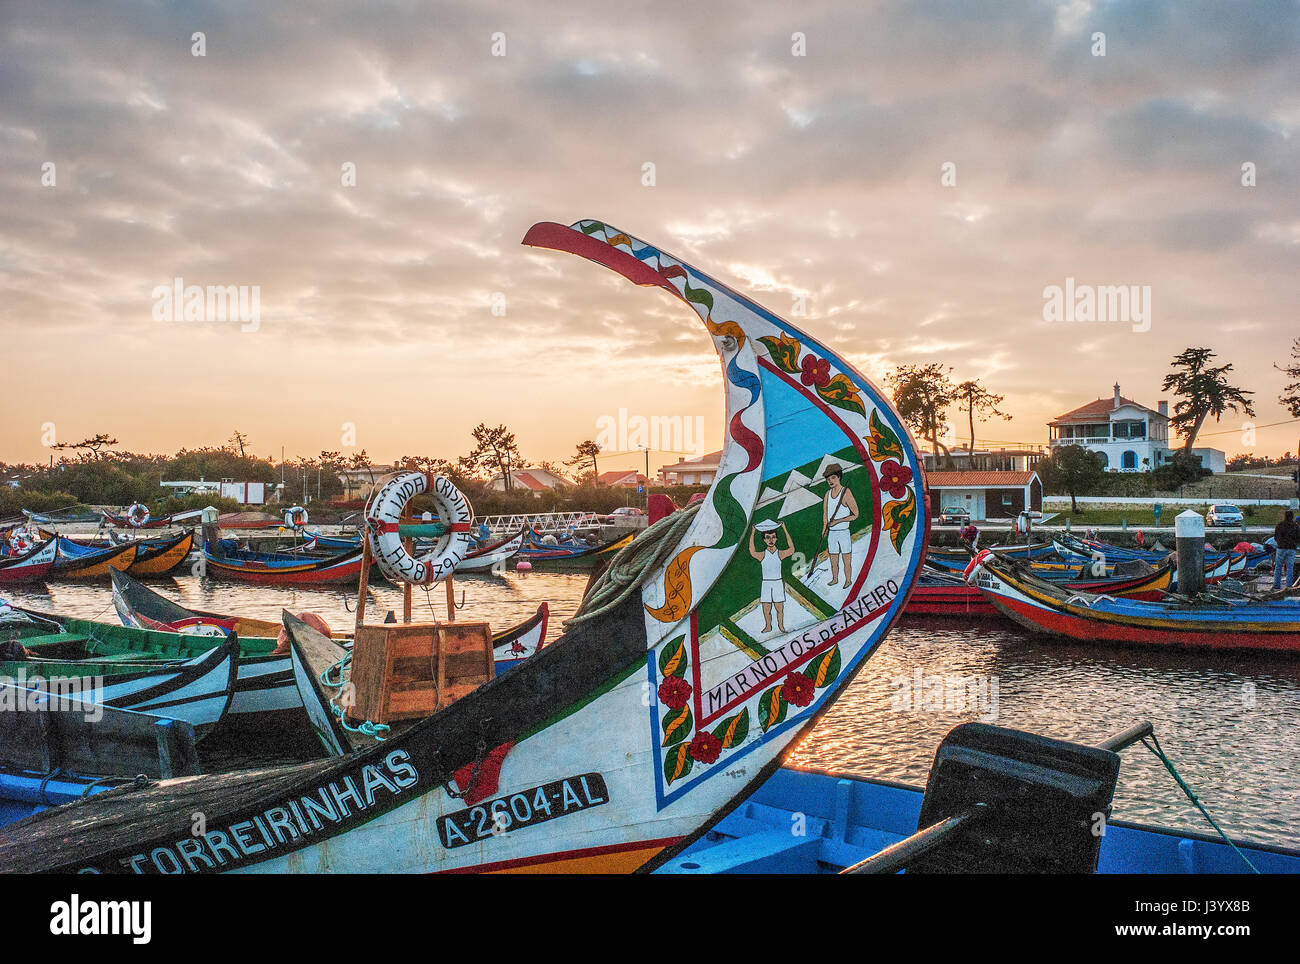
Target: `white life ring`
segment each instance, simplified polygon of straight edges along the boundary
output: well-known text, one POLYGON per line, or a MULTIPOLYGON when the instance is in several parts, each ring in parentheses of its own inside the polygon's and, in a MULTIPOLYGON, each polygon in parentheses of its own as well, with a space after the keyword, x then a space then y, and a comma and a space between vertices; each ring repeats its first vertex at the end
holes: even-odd
POLYGON ((135 528, 140 528, 146 525, 150 521, 151 515, 147 507, 139 502, 134 502, 127 509, 124 515, 129 524, 135 528))
POLYGON ((471 550, 472 540, 470 533, 473 510, 465 496, 445 477, 419 472, 408 472, 396 476, 383 485, 373 497, 366 511, 365 519, 372 553, 382 572, 391 580, 423 585, 439 581, 449 576, 471 550), (448 529, 439 538, 433 551, 417 559, 407 552, 397 529, 405 507, 414 496, 425 492, 432 496, 440 520, 448 529))
POLYGON ((995 556, 990 550, 986 549, 980 551, 965 568, 963 574, 964 581, 969 585, 974 585, 976 578, 982 569, 985 563, 995 556))
POLYGON ((12 531, 9 536, 9 544, 16 554, 22 555, 27 553, 34 547, 35 543, 34 539, 31 534, 24 528, 19 528, 12 531))
POLYGON ((308 522, 308 512, 304 507, 296 505, 284 511, 284 522, 286 527, 297 529, 305 526, 308 522))

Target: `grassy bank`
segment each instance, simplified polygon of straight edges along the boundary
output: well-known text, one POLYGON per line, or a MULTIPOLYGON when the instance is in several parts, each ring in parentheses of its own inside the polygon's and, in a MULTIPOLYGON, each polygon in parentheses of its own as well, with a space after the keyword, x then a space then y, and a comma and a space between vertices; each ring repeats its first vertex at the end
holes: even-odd
MULTIPOLYGON (((1073 528, 1103 525, 1119 525, 1126 521, 1129 526, 1150 527, 1157 523, 1151 506, 1135 505, 1121 508, 1080 504, 1078 511, 1071 511, 1068 506, 1063 511, 1044 506, 1044 515, 1052 525, 1064 525, 1068 519, 1073 528)), ((1281 506, 1264 506, 1248 507, 1242 506, 1246 526, 1275 526, 1282 518, 1285 508, 1281 506)), ((1173 526, 1175 517, 1190 508, 1204 515, 1207 506, 1189 506, 1165 504, 1159 524, 1163 526, 1173 526)))

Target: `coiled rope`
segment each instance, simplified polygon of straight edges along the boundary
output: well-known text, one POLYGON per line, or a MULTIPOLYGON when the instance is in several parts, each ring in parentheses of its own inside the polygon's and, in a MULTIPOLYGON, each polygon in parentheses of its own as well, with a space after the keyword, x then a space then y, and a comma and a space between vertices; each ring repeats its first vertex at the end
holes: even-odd
POLYGON ((698 512, 701 503, 695 503, 662 519, 650 526, 616 554, 606 570, 590 588, 574 616, 565 622, 566 631, 579 625, 618 607, 656 571, 667 563, 698 512))
POLYGON ((352 652, 350 650, 319 674, 318 678, 323 685, 331 689, 339 689, 340 693, 330 699, 329 707, 346 731, 360 734, 382 741, 391 728, 387 725, 366 720, 354 728, 347 722, 345 710, 337 701, 342 689, 348 681, 352 652))

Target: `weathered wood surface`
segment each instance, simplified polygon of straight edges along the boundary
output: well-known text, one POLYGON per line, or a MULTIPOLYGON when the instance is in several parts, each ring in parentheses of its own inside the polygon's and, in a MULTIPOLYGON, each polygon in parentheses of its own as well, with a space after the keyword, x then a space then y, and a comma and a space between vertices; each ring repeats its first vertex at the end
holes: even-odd
POLYGON ((156 778, 196 774, 200 771, 193 725, 151 714, 55 699, 50 707, 38 710, 16 708, 26 702, 27 693, 9 684, 0 684, 6 691, 0 715, 0 758, 13 765, 45 773, 60 768, 72 773, 91 776, 133 776, 141 774, 156 778))

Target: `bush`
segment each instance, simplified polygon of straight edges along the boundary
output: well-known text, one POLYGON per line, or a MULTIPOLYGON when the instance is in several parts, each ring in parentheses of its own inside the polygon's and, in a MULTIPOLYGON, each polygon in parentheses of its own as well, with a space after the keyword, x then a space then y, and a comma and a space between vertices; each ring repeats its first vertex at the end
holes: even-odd
POLYGON ((62 509, 85 510, 86 506, 80 504, 76 498, 69 492, 58 490, 47 492, 35 492, 25 489, 16 489, 6 486, 0 489, 0 517, 18 516, 23 509, 40 513, 47 513, 62 509))

